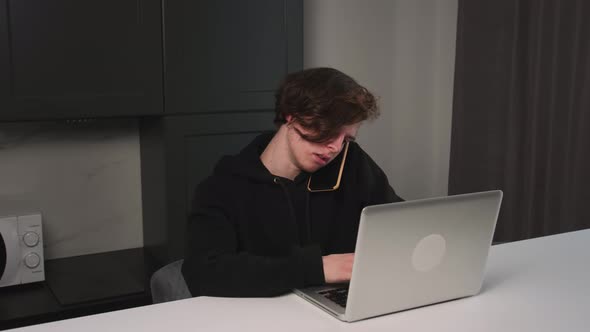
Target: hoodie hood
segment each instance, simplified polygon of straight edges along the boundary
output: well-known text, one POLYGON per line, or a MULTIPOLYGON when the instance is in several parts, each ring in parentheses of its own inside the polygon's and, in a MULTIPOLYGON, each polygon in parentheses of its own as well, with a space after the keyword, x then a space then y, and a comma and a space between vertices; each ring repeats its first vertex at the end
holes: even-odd
POLYGON ((260 156, 274 136, 276 132, 265 132, 257 137, 236 155, 230 156, 224 156, 217 164, 213 173, 220 175, 231 175, 241 177, 245 177, 249 180, 255 182, 262 182, 264 183, 273 182, 275 176, 271 174, 261 161, 260 156))

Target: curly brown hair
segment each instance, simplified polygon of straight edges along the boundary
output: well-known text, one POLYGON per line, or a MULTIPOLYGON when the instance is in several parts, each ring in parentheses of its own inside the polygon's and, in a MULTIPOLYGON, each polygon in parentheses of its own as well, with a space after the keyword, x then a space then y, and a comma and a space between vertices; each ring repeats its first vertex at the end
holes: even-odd
POLYGON ((343 126, 350 125, 369 119, 378 118, 379 112, 375 97, 367 89, 360 85, 351 77, 333 68, 312 68, 288 74, 275 94, 275 116, 274 123, 279 126, 285 123, 288 115, 292 116, 297 123, 314 134, 305 138, 311 141, 321 143, 336 137, 343 126))

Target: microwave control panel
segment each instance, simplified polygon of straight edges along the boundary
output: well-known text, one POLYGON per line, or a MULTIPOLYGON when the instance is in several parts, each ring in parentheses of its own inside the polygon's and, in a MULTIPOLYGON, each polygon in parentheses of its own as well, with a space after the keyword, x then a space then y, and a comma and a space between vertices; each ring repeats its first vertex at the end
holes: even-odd
POLYGON ((37 282, 45 280, 44 262, 42 221, 41 214, 24 214, 20 215, 5 216, 0 218, 0 235, 2 236, 4 264, 0 278, 0 287, 37 282))
POLYGON ((41 215, 39 214, 32 214, 30 215, 18 216, 18 232, 22 258, 21 265, 21 283, 30 283, 45 280, 44 265, 43 242, 43 237, 41 215))

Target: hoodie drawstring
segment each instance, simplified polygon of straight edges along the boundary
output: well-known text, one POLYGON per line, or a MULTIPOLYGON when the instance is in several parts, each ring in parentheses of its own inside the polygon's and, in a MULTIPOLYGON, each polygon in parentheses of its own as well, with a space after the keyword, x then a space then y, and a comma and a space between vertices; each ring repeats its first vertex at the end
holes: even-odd
POLYGON ((312 234, 310 210, 310 192, 306 190, 306 200, 305 209, 306 207, 305 219, 307 231, 307 237, 308 243, 312 243, 312 234))

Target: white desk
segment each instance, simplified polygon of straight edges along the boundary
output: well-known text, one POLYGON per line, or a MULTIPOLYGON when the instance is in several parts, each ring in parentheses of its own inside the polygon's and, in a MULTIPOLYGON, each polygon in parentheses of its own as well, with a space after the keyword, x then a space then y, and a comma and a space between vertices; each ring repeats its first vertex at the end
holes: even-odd
POLYGON ((212 331, 294 331, 298 332, 311 331, 472 331, 504 332, 509 331, 583 331, 590 332, 590 230, 581 231, 500 245, 492 248, 488 262, 486 277, 482 293, 474 297, 448 302, 353 323, 342 323, 293 294, 274 298, 249 299, 209 298, 203 297, 136 308, 16 329, 12 331, 72 331, 145 331, 149 332, 212 331))

